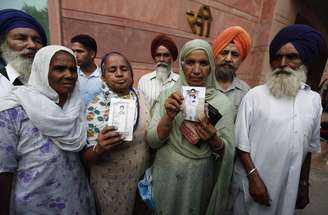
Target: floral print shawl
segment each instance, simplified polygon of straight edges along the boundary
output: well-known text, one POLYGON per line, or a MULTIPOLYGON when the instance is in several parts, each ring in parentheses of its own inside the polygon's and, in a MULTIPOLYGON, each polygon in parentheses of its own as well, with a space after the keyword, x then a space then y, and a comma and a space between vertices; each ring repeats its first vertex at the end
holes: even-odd
MULTIPOLYGON (((117 98, 132 99, 136 101, 136 108, 138 108, 138 93, 134 90, 130 90, 129 94, 123 97, 119 97, 104 81, 102 84, 101 92, 92 99, 87 108, 87 117, 88 127, 87 132, 88 142, 88 146, 92 146, 96 144, 96 139, 102 128, 107 125, 110 108, 110 98, 117 98)), ((134 120, 136 125, 137 119, 138 111, 136 111, 135 119, 134 120)))

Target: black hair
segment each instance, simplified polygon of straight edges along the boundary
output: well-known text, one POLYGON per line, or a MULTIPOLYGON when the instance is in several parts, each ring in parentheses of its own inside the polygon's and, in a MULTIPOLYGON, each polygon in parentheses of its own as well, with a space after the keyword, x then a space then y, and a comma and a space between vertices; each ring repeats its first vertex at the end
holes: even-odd
POLYGON ((81 44, 86 48, 89 50, 94 51, 96 55, 97 51, 97 45, 95 39, 90 36, 86 34, 75 35, 71 40, 71 43, 75 43, 76 42, 81 44))

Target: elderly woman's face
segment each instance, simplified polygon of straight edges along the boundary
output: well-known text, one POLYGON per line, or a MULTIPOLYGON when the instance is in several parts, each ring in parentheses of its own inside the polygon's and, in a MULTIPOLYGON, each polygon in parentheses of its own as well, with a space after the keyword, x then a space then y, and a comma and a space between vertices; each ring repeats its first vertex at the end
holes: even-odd
POLYGON ((62 51, 58 51, 52 58, 50 63, 49 68, 48 78, 49 86, 53 89, 58 93, 59 97, 67 97, 73 92, 78 76, 77 72, 77 68, 75 60, 73 56, 67 52, 62 51))
POLYGON ((130 88, 132 84, 132 78, 130 69, 127 63, 122 56, 115 54, 116 55, 112 55, 106 59, 104 63, 102 77, 105 83, 116 93, 120 95, 127 95, 129 92, 130 88))
POLYGON ((185 57, 184 63, 182 68, 188 85, 193 86, 205 86, 207 77, 209 75, 210 69, 210 64, 207 53, 203 50, 199 49, 191 52, 185 57))

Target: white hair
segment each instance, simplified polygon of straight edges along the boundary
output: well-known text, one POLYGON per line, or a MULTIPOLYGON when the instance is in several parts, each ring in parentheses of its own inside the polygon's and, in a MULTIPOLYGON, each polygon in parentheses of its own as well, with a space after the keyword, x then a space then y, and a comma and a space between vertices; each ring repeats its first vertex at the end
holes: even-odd
POLYGON ((6 40, 1 44, 0 48, 2 56, 6 63, 11 65, 22 77, 24 79, 28 80, 29 76, 30 76, 33 59, 29 58, 22 57, 22 55, 27 54, 28 54, 32 51, 26 48, 21 51, 16 51, 11 49, 8 45, 6 40))
POLYGON ((306 80, 307 68, 303 65, 297 69, 295 70, 289 67, 281 68, 274 69, 272 72, 268 73, 266 79, 266 83, 268 86, 272 95, 279 98, 285 96, 290 97, 294 97, 296 96, 301 85, 301 82, 306 82, 306 80))
POLYGON ((171 69, 172 66, 169 64, 162 62, 160 62, 156 64, 155 68, 156 74, 156 78, 160 80, 162 82, 166 81, 170 73, 171 69))

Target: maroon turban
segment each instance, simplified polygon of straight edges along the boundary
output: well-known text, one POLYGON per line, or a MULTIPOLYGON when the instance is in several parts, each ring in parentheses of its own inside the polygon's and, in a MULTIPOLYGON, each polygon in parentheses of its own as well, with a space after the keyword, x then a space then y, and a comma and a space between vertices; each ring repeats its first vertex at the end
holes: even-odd
POLYGON ((170 52, 170 53, 172 57, 174 62, 177 58, 178 54, 178 50, 174 42, 171 38, 166 35, 162 34, 161 34, 154 38, 154 39, 151 44, 151 54, 153 59, 155 59, 156 51, 159 46, 163 46, 167 48, 170 52))

